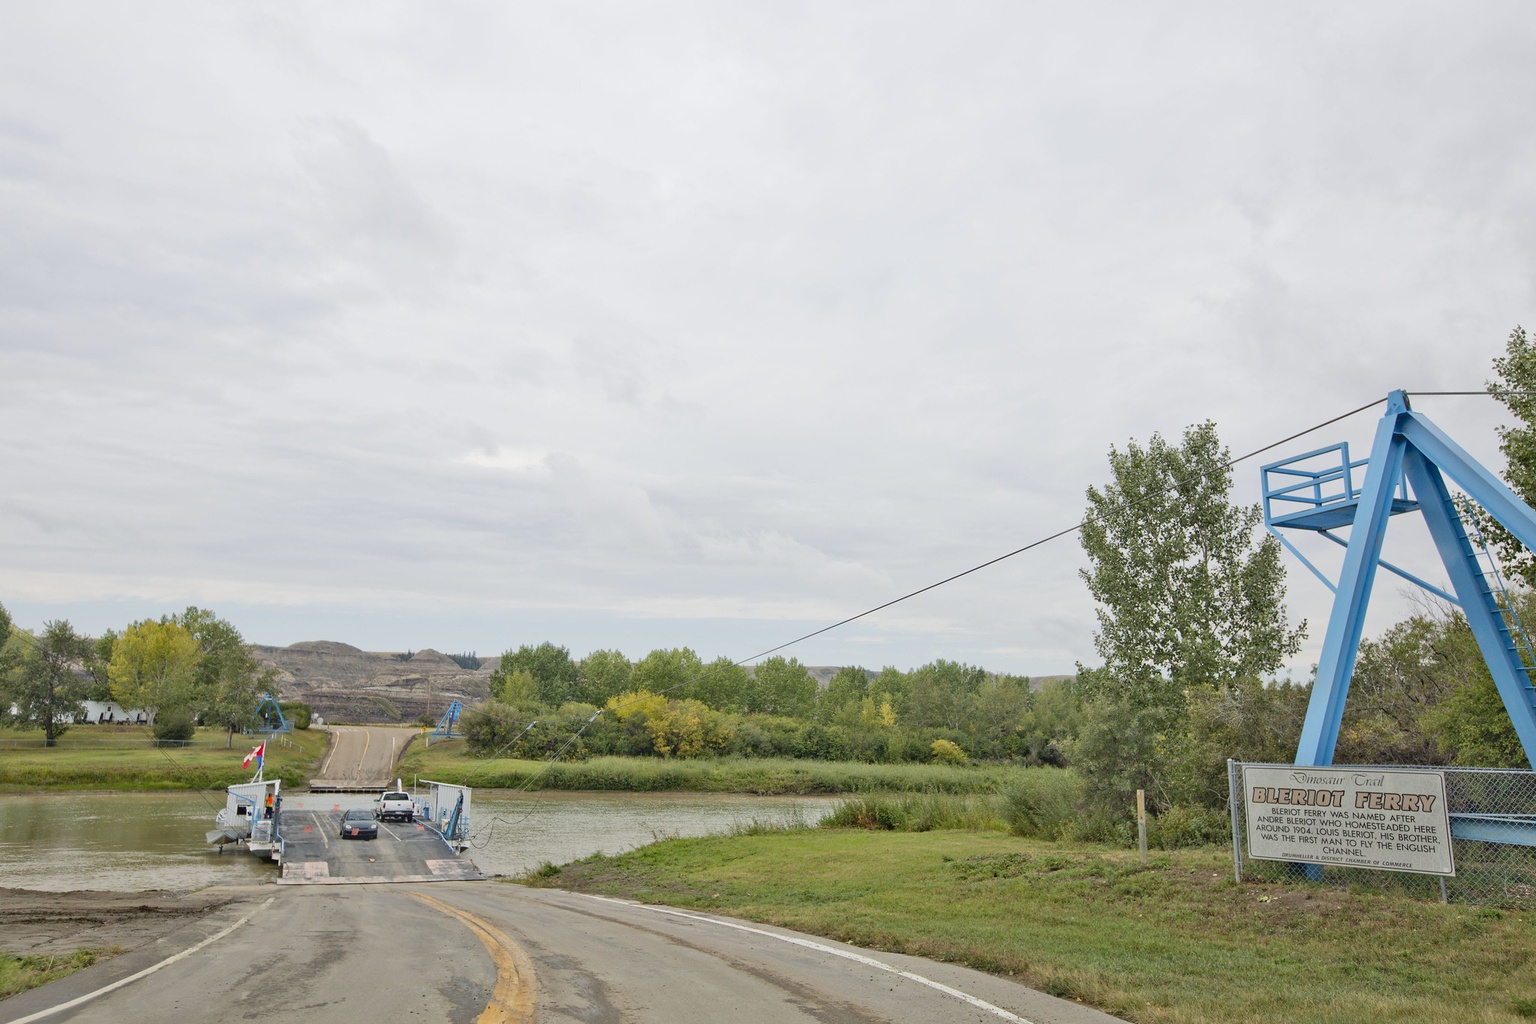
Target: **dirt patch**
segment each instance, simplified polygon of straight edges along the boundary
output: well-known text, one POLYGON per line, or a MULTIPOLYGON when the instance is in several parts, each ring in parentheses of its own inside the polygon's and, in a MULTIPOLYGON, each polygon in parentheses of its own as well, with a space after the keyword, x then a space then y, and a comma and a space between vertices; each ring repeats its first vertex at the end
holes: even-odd
POLYGON ((92 891, 51 892, 0 888, 0 950, 12 955, 67 955, 79 949, 116 949, 124 952, 146 944, 218 908, 253 898, 258 890, 253 886, 228 886, 187 893, 152 891, 127 893, 92 891))

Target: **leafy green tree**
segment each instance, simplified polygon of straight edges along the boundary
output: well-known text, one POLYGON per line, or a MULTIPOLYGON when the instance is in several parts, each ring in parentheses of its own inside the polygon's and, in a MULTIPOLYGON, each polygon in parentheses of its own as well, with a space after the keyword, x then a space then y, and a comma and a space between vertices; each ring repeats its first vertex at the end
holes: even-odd
POLYGON ((1203 689, 1192 692, 1187 717, 1181 729, 1166 738, 1166 762, 1161 767, 1161 786, 1171 799, 1182 806, 1226 807, 1229 795, 1227 758, 1256 763, 1286 763, 1294 756, 1310 694, 1310 687, 1286 681, 1268 684, 1248 676, 1217 690, 1203 689))
POLYGON ((703 665, 698 655, 689 648, 655 649, 635 664, 630 681, 630 689, 655 694, 671 695, 675 691, 691 683, 703 674, 703 665))
POLYGON ((585 703, 601 707, 610 698, 628 689, 633 666, 627 657, 617 650, 596 650, 587 655, 578 665, 578 699, 585 703))
POLYGON ((1169 719, 1163 709, 1122 694, 1107 693, 1087 704, 1078 736, 1070 748, 1071 763, 1087 781, 1092 808, 1101 815, 1123 817, 1134 804, 1135 790, 1144 789, 1153 802, 1165 807, 1171 805, 1168 768, 1166 727, 1169 719))
POLYGON ((517 650, 504 653, 497 668, 492 674, 493 684, 498 673, 503 676, 518 671, 526 672, 534 681, 539 702, 553 707, 582 698, 578 684, 580 675, 578 667, 571 659, 568 649, 546 641, 535 647, 524 645, 517 650))
POLYGON ((1017 755, 1030 764, 1065 765, 1066 759, 1065 750, 1079 733, 1085 705, 1083 693, 1075 678, 1046 681, 1037 692, 1031 694, 1029 708, 1020 722, 1016 735, 1017 755))
POLYGON ((118 634, 109 628, 93 642, 92 656, 87 663, 87 674, 89 678, 84 699, 104 702, 112 699, 110 681, 108 673, 112 654, 118 634))
POLYGON ((750 704, 750 694, 753 682, 745 667, 735 664, 729 657, 721 656, 704 668, 697 679, 677 692, 681 696, 698 700, 712 709, 734 713, 742 713, 750 704))
MULTIPOLYGON (((1470 628, 1462 614, 1448 610, 1416 615, 1394 625, 1376 639, 1361 642, 1335 754, 1337 763, 1392 764, 1438 764, 1455 755, 1453 747, 1445 741, 1440 710, 1451 697, 1483 677, 1492 681, 1470 628)), ((1497 712, 1513 736, 1513 728, 1501 706, 1497 712)))
POLYGON ((504 664, 492 672, 489 679, 489 686, 494 697, 501 702, 515 708, 527 708, 539 704, 538 687, 531 674, 525 669, 509 667, 504 664))
POLYGON ((472 753, 482 756, 497 754, 517 753, 511 746, 526 730, 532 720, 532 716, 500 701, 489 701, 471 709, 461 718, 460 725, 472 753))
POLYGON ((11 670, 19 663, 21 654, 20 644, 27 642, 18 640, 16 645, 12 646, 13 620, 3 604, 0 604, 0 686, 3 686, 11 670))
POLYGON ((972 718, 975 708, 975 700, 987 676, 984 669, 940 659, 907 673, 907 698, 900 720, 905 724, 921 728, 959 729, 972 718))
POLYGON ((6 675, 0 695, 0 708, 22 728, 42 728, 47 747, 55 746, 57 738, 67 731, 68 724, 84 712, 82 702, 86 686, 84 666, 91 656, 92 646, 90 639, 76 633, 67 619, 46 622, 41 636, 20 641, 19 664, 6 675))
POLYGON ((234 733, 252 722, 260 694, 274 690, 276 671, 259 665, 238 629, 209 610, 189 607, 175 620, 196 639, 200 653, 193 683, 193 707, 207 724, 223 726, 227 732, 227 746, 232 746, 234 733))
MULTIPOLYGON (((1492 363, 1497 379, 1486 382, 1487 391, 1504 405, 1516 420, 1515 425, 1499 425, 1500 449, 1506 460, 1504 478, 1509 487, 1528 503, 1536 507, 1536 342, 1518 325, 1507 338, 1505 355, 1492 363)), ((1516 537, 1481 510, 1476 509, 1477 522, 1485 537, 1495 549, 1506 572, 1529 588, 1536 588, 1536 557, 1521 544, 1516 537)))
POLYGON ((1101 490, 1090 486, 1081 542, 1092 566, 1081 574, 1098 605, 1095 643, 1109 670, 1108 676, 1125 700, 1177 713, 1188 687, 1217 687, 1241 677, 1272 672, 1298 650, 1306 627, 1288 628, 1283 600, 1285 589, 1279 542, 1267 535, 1255 545, 1253 536, 1262 518, 1259 506, 1240 507, 1231 503, 1232 468, 1212 422, 1187 428, 1180 445, 1172 446, 1156 433, 1145 448, 1132 440, 1123 452, 1111 447, 1109 459, 1113 480, 1101 490))
POLYGON ((1531 765, 1490 674, 1484 671, 1447 698, 1444 704, 1430 713, 1430 717, 1446 750, 1452 752, 1452 763, 1466 766, 1529 769, 1531 765))
POLYGON ((113 698, 126 708, 153 708, 157 714, 165 710, 189 708, 196 703, 198 674, 201 649, 195 635, 173 620, 156 621, 147 620, 128 627, 115 641, 108 672, 113 698))
POLYGON ((1028 677, 984 673, 980 686, 971 699, 972 713, 963 728, 974 736, 973 747, 977 757, 1014 758, 1029 758, 1031 753, 1022 733, 1034 700, 1028 677))
POLYGON ((856 721, 864 700, 868 696, 870 680, 868 670, 858 666, 846 666, 839 669, 819 696, 817 703, 817 719, 825 724, 841 720, 856 721))
POLYGON ((817 682, 797 659, 773 656, 758 664, 753 673, 753 685, 748 692, 750 702, 749 711, 795 718, 808 718, 814 709, 817 693, 817 682))

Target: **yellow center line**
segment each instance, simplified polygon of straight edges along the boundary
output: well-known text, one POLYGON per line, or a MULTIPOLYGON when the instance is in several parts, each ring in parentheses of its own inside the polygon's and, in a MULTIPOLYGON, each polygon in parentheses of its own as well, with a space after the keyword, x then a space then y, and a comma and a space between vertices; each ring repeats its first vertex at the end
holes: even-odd
POLYGON ((477 936, 490 954, 497 968, 497 979, 490 1001, 477 1019, 476 1024, 533 1024, 536 1001, 536 978, 531 960, 517 944, 503 933, 478 917, 433 897, 419 893, 411 893, 414 898, 461 922, 477 936))

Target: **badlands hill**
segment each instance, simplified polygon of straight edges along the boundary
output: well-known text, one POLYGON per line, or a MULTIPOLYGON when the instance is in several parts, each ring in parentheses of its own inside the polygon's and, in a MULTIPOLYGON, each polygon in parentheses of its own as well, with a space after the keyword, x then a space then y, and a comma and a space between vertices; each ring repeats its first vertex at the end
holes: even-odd
POLYGON ((413 723, 421 716, 440 717, 455 698, 469 707, 489 697, 488 678, 499 658, 484 659, 479 669, 464 669, 450 657, 430 649, 404 654, 364 651, 342 642, 310 641, 283 647, 252 645, 256 660, 277 670, 277 687, 282 699, 307 701, 326 721, 369 723, 413 723))

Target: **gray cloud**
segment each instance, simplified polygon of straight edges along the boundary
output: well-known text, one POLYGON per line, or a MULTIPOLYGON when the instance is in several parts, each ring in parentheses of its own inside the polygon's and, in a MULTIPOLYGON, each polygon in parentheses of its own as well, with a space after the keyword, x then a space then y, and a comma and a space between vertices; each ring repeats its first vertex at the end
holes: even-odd
MULTIPOLYGON (((1214 417, 1234 452, 1247 451, 1396 388, 1477 388, 1512 324, 1536 320, 1531 45, 1535 20, 1524 5, 1165 10, 863 4, 743 10, 679 2, 641 12, 604 2, 560 8, 278 8, 200 14, 176 5, 133 13, 100 4, 86 31, 45 6, 12 15, 0 47, 0 429, 19 442, 0 447, 0 598, 25 624, 65 615, 94 630, 197 601, 236 618, 256 641, 336 638, 369 647, 495 648, 552 638, 577 650, 687 643, 708 655, 758 650, 1072 524, 1110 446, 1214 417)), ((1092 661, 1092 607, 1075 575, 1082 555, 1069 538, 808 645, 803 660, 911 664, 943 655, 1031 673, 1092 661)), ((1489 403, 1446 399, 1421 405, 1478 454, 1496 462, 1489 403)), ((1306 573, 1291 573, 1292 605, 1320 639, 1328 596, 1306 573)), ((1297 446, 1370 437, 1369 414, 1297 446)), ((1237 492, 1257 496, 1257 467, 1242 467, 1237 492)), ((1405 603, 1382 592, 1382 620, 1405 603)))

